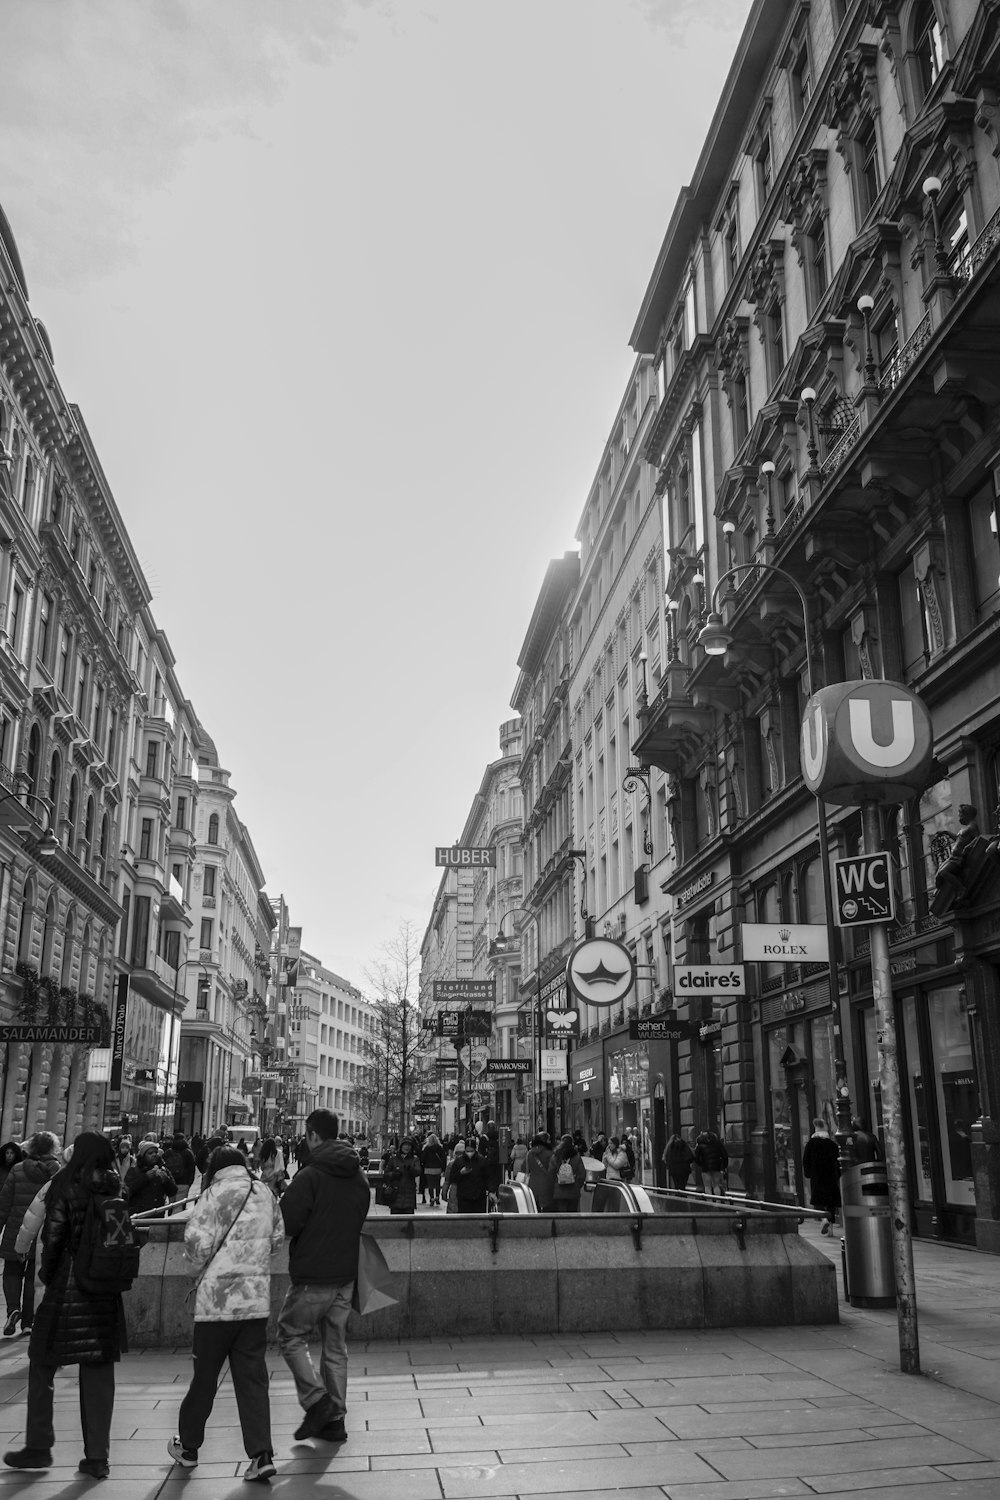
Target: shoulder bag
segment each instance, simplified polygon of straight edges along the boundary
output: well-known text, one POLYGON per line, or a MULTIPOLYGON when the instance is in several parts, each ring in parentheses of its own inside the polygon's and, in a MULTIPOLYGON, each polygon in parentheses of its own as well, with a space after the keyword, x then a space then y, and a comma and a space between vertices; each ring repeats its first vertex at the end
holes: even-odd
POLYGON ((233 1218, 216 1246, 214 1246, 208 1260, 202 1268, 197 1278, 187 1292, 184 1299, 185 1307, 191 1306, 196 1294, 206 1275, 207 1271, 221 1249, 230 1232, 241 1215, 249 1200, 253 1190, 254 1183, 251 1179, 247 1194, 233 1218))

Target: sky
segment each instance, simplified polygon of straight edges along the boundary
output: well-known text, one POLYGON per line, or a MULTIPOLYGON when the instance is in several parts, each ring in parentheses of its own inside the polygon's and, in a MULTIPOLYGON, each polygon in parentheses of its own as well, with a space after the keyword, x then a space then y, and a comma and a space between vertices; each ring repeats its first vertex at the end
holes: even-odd
POLYGON ((307 951, 357 985, 408 921, 421 941, 439 882, 433 849, 458 839, 510 708, 520 650, 548 561, 575 546, 575 531, 635 357, 627 342, 677 195, 692 174, 751 0, 178 0, 5 0, 0 197, 21 253, 33 312, 47 327, 63 392, 80 407, 152 591, 154 617, 171 642, 180 682, 228 769, 271 894, 283 893, 307 951))

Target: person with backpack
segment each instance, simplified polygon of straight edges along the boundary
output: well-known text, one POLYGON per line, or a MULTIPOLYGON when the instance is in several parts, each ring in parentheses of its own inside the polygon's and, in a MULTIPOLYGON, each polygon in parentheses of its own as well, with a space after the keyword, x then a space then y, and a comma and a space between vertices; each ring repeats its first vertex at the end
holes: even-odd
POLYGON ((703 1191, 712 1196, 725 1196, 726 1191, 725 1180, 728 1164, 728 1151, 720 1136, 713 1130, 705 1128, 697 1136, 694 1146, 694 1160, 702 1176, 703 1191))
POLYGON ((244 1152, 228 1144, 214 1150, 204 1178, 202 1194, 192 1210, 185 1231, 185 1255, 198 1278, 195 1291, 192 1355, 195 1372, 179 1409, 178 1432, 167 1445, 170 1457, 184 1469, 195 1468, 224 1365, 228 1359, 244 1445, 250 1461, 243 1479, 262 1482, 274 1476, 266 1354, 271 1294, 271 1259, 285 1241, 284 1223, 277 1197, 250 1172, 244 1152))
POLYGON ((586 1172, 581 1155, 571 1135, 564 1134, 555 1149, 550 1166, 552 1211, 556 1213, 579 1212, 582 1192, 586 1177, 586 1172))
POLYGON ((23 1259, 15 1249, 16 1239, 26 1212, 40 1188, 56 1174, 59 1164, 56 1153, 59 1147, 58 1137, 47 1131, 39 1131, 27 1141, 25 1158, 12 1167, 0 1191, 0 1221, 4 1225, 0 1240, 0 1257, 3 1261, 3 1287, 7 1316, 3 1329, 4 1337, 11 1337, 16 1331, 19 1320, 24 1332, 31 1330, 35 1297, 34 1278, 35 1268, 34 1255, 23 1259))
POLYGON ((25 1447, 4 1453, 3 1462, 14 1469, 45 1469, 52 1464, 54 1379, 59 1367, 76 1364, 79 1368, 80 1410, 85 1455, 78 1465, 78 1472, 99 1479, 108 1477, 110 1432, 115 1392, 114 1366, 128 1349, 121 1292, 138 1270, 138 1255, 110 1141, 95 1132, 84 1132, 74 1141, 72 1157, 53 1177, 46 1198, 46 1215, 40 1239, 40 1274, 46 1290, 35 1316, 29 1343, 25 1447), (115 1254, 117 1273, 96 1281, 89 1273, 106 1271, 98 1252, 107 1239, 133 1242, 115 1254), (116 1216, 115 1235, 101 1236, 108 1211, 116 1216))
POLYGON ((196 1177, 197 1169, 194 1155, 182 1132, 176 1132, 163 1154, 163 1164, 176 1183, 176 1197, 187 1197, 196 1177))

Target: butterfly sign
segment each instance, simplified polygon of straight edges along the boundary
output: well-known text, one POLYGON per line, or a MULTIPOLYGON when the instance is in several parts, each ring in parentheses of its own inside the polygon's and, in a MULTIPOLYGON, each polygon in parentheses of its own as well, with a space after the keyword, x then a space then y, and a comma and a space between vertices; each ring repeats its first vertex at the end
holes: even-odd
POLYGON ((563 1039, 578 1038, 580 1034, 580 1014, 578 1009, 570 1009, 548 1008, 545 1012, 545 1032, 548 1037, 554 1039, 563 1039))

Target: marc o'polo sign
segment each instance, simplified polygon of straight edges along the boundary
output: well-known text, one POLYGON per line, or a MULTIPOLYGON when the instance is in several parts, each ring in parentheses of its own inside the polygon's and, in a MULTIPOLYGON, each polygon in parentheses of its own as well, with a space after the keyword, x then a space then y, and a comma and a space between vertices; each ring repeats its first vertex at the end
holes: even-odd
POLYGON ((723 992, 736 996, 746 996, 745 970, 742 964, 730 965, 675 965, 673 971, 675 992, 682 995, 723 992))
POLYGON ((828 932, 824 925, 810 924, 758 924, 744 923, 741 928, 744 960, 796 964, 804 962, 829 962, 828 932))
POLYGON ((455 845, 451 846, 435 846, 435 867, 452 868, 496 868, 496 847, 481 847, 455 845))

